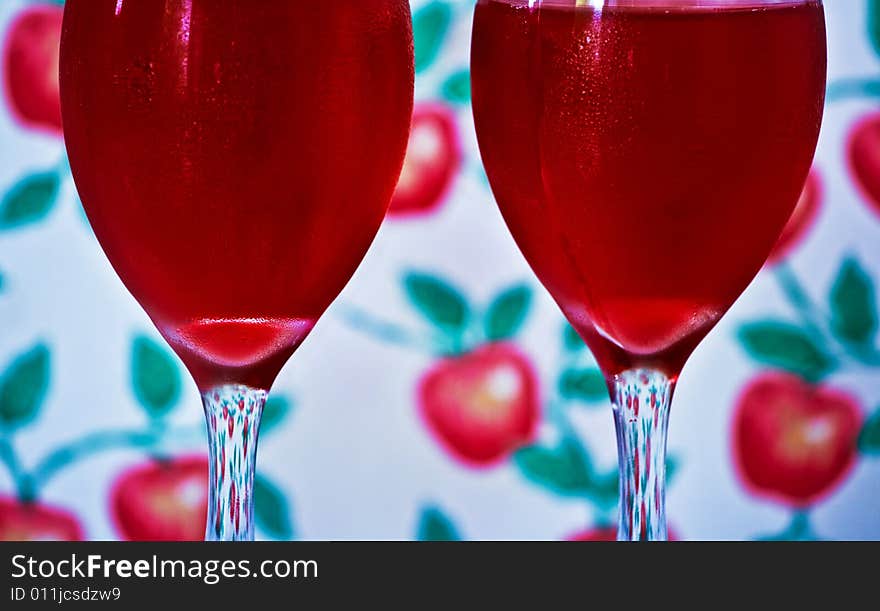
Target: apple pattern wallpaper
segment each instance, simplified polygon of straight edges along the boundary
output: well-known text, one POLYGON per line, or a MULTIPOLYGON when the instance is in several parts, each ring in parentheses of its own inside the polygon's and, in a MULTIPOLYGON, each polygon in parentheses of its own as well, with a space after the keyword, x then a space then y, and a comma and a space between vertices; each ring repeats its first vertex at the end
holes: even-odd
MULTIPOLYGON (((618 490, 613 424, 604 382, 590 354, 529 270, 502 221, 481 166, 470 110, 468 59, 473 0, 413 0, 417 100, 405 166, 384 227, 355 277, 278 378, 263 418, 255 496, 258 539, 613 540, 618 490)), ((674 539, 880 539, 880 338, 878 334, 878 279, 880 275, 880 0, 826 0, 829 41, 829 78, 825 122, 814 167, 790 222, 761 274, 693 356, 678 385, 670 424, 668 515, 674 539)), ((0 0, 2 107, 0 111, 0 540, 55 539, 189 540, 203 537, 207 498, 206 434, 198 394, 192 380, 113 272, 92 234, 74 189, 62 142, 57 75, 63 1, 0 0)))

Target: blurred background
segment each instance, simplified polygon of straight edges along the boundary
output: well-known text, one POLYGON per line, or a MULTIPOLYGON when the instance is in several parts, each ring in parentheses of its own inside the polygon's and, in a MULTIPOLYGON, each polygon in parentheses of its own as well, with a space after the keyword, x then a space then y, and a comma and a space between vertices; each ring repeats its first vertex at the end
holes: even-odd
MULTIPOLYGON (((593 359, 532 275, 501 220, 481 167, 470 110, 468 60, 473 0, 414 0, 417 84, 415 114, 406 165, 389 217, 358 273, 279 377, 264 420, 256 490, 259 539, 613 539, 617 496, 616 457, 611 410, 593 359), (431 323, 453 309, 474 331, 455 357, 441 357, 444 329, 431 323), (483 409, 491 396, 493 431, 476 434, 466 416, 483 409), (446 412, 442 427, 422 418, 424 412, 446 412)), ((880 539, 880 350, 876 286, 880 265, 880 0, 826 0, 830 79, 825 121, 814 168, 797 210, 764 271, 693 356, 680 381, 671 420, 668 511, 672 532, 678 539, 880 539), (761 448, 745 457, 738 448, 747 445, 761 448)), ((201 539, 204 530, 207 466, 201 408, 191 379, 110 268, 85 219, 70 176, 61 137, 57 81, 57 55, 63 3, 44 0, 0 0, 2 95, 0 137, 0 539, 201 539)))

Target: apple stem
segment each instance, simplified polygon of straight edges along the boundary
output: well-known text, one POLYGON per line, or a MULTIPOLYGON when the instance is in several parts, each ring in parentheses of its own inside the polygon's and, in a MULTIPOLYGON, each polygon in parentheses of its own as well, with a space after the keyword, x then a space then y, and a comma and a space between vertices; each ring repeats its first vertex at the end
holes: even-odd
POLYGON ((830 103, 845 99, 870 97, 875 98, 880 97, 880 79, 874 78, 848 78, 829 83, 826 93, 826 102, 830 103))
POLYGON ((666 443, 670 406, 675 384, 661 372, 645 369, 627 370, 613 377, 610 385, 613 390, 612 396, 618 447, 620 502, 618 530, 618 541, 665 541, 667 537, 665 501, 666 443))
POLYGON ((800 282, 790 265, 786 262, 782 262, 775 267, 775 277, 780 287, 788 300, 800 315, 804 324, 810 333, 824 344, 827 339, 823 331, 821 321, 827 317, 820 312, 817 306, 812 300, 800 282))
POLYGON ((790 522, 782 531, 774 535, 760 538, 764 541, 809 541, 818 539, 811 526, 808 509, 797 510, 793 515, 790 522))
POLYGON ((39 489, 46 485, 48 481, 65 468, 76 462, 108 450, 137 447, 142 448, 148 448, 153 446, 159 441, 159 437, 153 432, 129 431, 102 431, 86 435, 78 439, 57 448, 41 460, 33 470, 31 475, 35 488, 39 489))
POLYGON ((383 342, 415 349, 421 352, 440 353, 457 353, 463 351, 457 346, 458 342, 443 341, 445 338, 436 338, 432 339, 411 331, 394 322, 382 319, 364 310, 348 305, 339 305, 337 309, 337 313, 345 323, 354 329, 371 336, 383 342))
POLYGON ((797 511, 792 517, 791 523, 787 530, 787 534, 794 540, 815 540, 816 538, 811 525, 808 511, 797 511))
POLYGON ((160 444, 175 438, 190 439, 202 434, 203 429, 185 428, 170 430, 153 425, 148 431, 116 430, 100 431, 88 434, 56 448, 40 460, 34 468, 29 471, 23 467, 15 450, 12 437, 8 435, 0 436, 0 462, 7 467, 16 486, 18 497, 23 501, 33 501, 52 478, 71 465, 105 451, 134 448, 154 449, 160 444))
POLYGON ((202 397, 206 419, 210 454, 208 515, 205 539, 211 541, 252 541, 254 537, 254 488, 258 435, 261 416, 268 392, 241 385, 224 385, 205 392, 202 397))
POLYGON ((783 262, 776 266, 774 276, 787 299, 796 310, 804 326, 816 342, 830 351, 839 362, 845 362, 854 366, 866 366, 872 368, 880 366, 880 354, 873 348, 863 348, 845 345, 839 348, 832 334, 826 330, 830 325, 830 315, 822 311, 811 298, 789 264, 783 262))
POLYGON ((2 435, 0 438, 0 461, 6 466, 15 485, 19 499, 26 502, 34 500, 34 488, 32 484, 32 480, 24 470, 18 456, 13 443, 12 437, 7 435, 2 435))

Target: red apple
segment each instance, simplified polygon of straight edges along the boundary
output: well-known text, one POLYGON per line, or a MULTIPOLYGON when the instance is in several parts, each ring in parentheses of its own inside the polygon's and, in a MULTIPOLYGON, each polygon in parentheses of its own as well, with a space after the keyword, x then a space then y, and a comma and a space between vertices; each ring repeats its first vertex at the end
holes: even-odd
POLYGON ((851 176, 865 199, 876 213, 880 214, 880 112, 871 112, 857 121, 850 130, 847 142, 847 157, 851 176))
POLYGON ((575 533, 566 537, 566 541, 574 541, 578 542, 583 541, 599 542, 598 541, 608 542, 617 540, 617 528, 609 526, 591 529, 575 533))
POLYGON ((465 355, 444 359, 433 366, 420 381, 418 392, 419 409, 424 422, 442 446, 455 458, 470 466, 485 467, 503 460, 515 449, 532 441, 539 418, 538 382, 532 365, 514 346, 504 343, 487 344, 465 355))
POLYGON ((44 541, 49 540, 72 541, 79 541, 83 539, 83 530, 75 516, 65 510, 36 503, 23 503, 16 499, 8 497, 0 497, 0 541, 44 541))
POLYGON ((812 505, 835 489, 847 476, 855 461, 857 440, 864 417, 856 399, 845 392, 824 386, 814 386, 792 374, 774 371, 761 374, 746 385, 739 396, 735 407, 732 434, 733 459, 740 479, 745 487, 755 495, 768 498, 792 507, 801 508, 812 505))
MULTIPOLYGON (((617 541, 617 527, 613 526, 595 528, 575 533, 566 537, 566 541, 607 541, 617 541)), ((672 529, 669 529, 667 541, 677 541, 678 537, 672 529)))
POLYGON ((817 171, 813 169, 809 174, 798 202, 789 220, 767 260, 767 264, 771 265, 781 262, 806 236, 816 221, 822 202, 822 185, 817 171))
POLYGON ((207 515, 208 491, 208 459, 203 456, 193 456, 164 461, 153 460, 126 471, 113 484, 110 501, 112 516, 118 532, 123 539, 131 541, 190 541, 203 540, 207 515))
POLYGON ((461 163, 461 149, 453 110, 439 103, 422 103, 415 107, 407 152, 401 175, 389 209, 389 216, 394 217, 425 215, 435 211, 442 202, 449 189, 461 163))
POLYGON ((15 16, 6 33, 3 57, 4 89, 8 107, 14 118, 25 127, 47 131, 60 136, 62 129, 59 90, 59 52, 63 7, 55 4, 29 6, 15 16))

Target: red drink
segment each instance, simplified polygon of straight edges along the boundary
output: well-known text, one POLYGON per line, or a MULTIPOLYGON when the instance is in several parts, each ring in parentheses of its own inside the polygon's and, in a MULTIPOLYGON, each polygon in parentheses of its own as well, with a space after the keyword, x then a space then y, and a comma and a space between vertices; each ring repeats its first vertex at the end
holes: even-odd
POLYGON ((383 218, 403 162, 412 107, 413 72, 409 6, 407 0, 310 2, 279 0, 67 0, 63 37, 62 80, 64 127, 76 183, 95 233, 116 271, 190 369, 201 388, 231 382, 264 389, 352 275, 374 237, 383 218))
POLYGON ((480 0, 475 15, 472 67, 474 110, 482 154, 496 198, 508 225, 529 263, 591 348, 607 375, 637 368, 659 369, 674 379, 692 351, 760 270, 797 202, 814 153, 822 115, 825 81, 824 16, 819 2, 693 8, 694 2, 656 0, 652 3, 606 1, 604 8, 574 7, 574 1, 557 0, 531 3, 526 0, 480 0))

